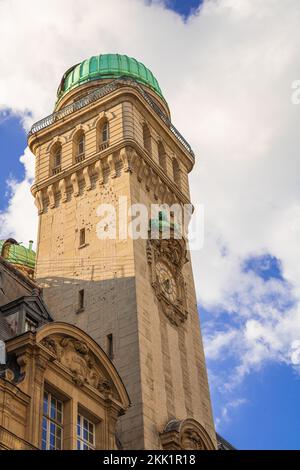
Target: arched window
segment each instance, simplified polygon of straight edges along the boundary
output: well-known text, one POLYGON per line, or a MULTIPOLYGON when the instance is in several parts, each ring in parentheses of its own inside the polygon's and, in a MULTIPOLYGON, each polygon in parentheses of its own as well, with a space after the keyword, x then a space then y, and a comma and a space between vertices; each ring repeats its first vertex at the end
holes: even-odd
POLYGON ((74 155, 75 163, 79 163, 80 161, 84 160, 85 156, 85 136, 84 132, 81 130, 75 134, 74 139, 73 147, 74 149, 74 155))
POLYGON ((145 150, 151 155, 151 136, 148 125, 146 124, 144 124, 143 127, 143 145, 145 150))
POLYGON ((180 186, 180 168, 178 162, 175 157, 172 160, 173 174, 173 178, 175 183, 179 186, 180 186))
POLYGON ((108 141, 109 139, 109 125, 107 120, 103 125, 102 128, 102 141, 103 143, 108 141))
POLYGON ((98 124, 97 131, 97 138, 98 146, 97 144, 98 151, 101 151, 105 149, 109 146, 109 137, 110 131, 109 127, 109 123, 105 118, 104 122, 103 120, 98 124))
POLYGON ((58 141, 52 148, 51 153, 50 162, 52 173, 53 176, 61 171, 62 155, 62 147, 60 143, 58 141))
POLYGON ((159 164, 165 171, 166 169, 166 155, 165 151, 164 146, 161 141, 159 141, 158 146, 158 152, 159 164))

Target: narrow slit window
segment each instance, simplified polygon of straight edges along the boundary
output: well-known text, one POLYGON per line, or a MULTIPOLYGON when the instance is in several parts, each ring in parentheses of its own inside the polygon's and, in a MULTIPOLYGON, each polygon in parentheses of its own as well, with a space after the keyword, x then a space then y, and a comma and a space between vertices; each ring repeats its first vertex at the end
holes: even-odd
POLYGON ((110 359, 112 359, 114 354, 113 341, 113 334, 109 334, 108 336, 107 334, 107 354, 110 359))
POLYGON ((78 297, 78 310, 82 310, 84 309, 85 297, 84 289, 80 289, 82 290, 79 290, 78 297))
POLYGON ((84 246, 86 242, 86 235, 85 228, 84 228, 80 230, 80 246, 84 246))

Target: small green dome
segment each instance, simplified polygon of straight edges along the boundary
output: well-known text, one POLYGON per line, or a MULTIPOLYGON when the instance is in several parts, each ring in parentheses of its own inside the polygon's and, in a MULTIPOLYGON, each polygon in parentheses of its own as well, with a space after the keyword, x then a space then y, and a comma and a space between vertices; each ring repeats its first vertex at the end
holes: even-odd
POLYGON ((67 93, 73 89, 87 82, 102 79, 115 79, 123 76, 130 77, 140 83, 149 87, 163 99, 163 96, 157 80, 149 69, 135 59, 125 55, 115 54, 103 54, 96 56, 94 56, 74 66, 67 70, 63 77, 57 93, 57 97, 58 101, 67 93))
POLYGON ((18 243, 12 239, 6 240, 0 240, 0 254, 5 260, 14 265, 23 266, 30 269, 34 269, 35 267, 36 253, 32 249, 32 241, 28 248, 18 243))

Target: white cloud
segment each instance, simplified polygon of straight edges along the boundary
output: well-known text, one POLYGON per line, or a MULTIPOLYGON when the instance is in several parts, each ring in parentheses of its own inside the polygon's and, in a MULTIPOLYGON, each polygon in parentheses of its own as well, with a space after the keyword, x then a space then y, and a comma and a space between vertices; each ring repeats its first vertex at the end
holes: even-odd
POLYGON ((215 422, 218 429, 223 428, 221 427, 229 421, 230 421, 230 416, 232 412, 232 410, 235 410, 241 406, 249 402, 248 401, 248 400, 244 398, 238 398, 236 399, 228 402, 223 406, 221 411, 220 416, 216 417, 215 422))
POLYGON ((23 181, 18 181, 11 179, 8 181, 10 196, 9 204, 5 212, 0 212, 0 238, 4 238, 13 237, 27 245, 29 241, 34 238, 37 232, 37 223, 36 210, 33 199, 30 192, 30 188, 32 184, 34 176, 34 157, 27 147, 20 159, 25 168, 25 176, 23 181))
MULTIPOLYGON (((214 319, 207 324, 207 352, 211 359, 234 352, 238 362, 230 385, 242 379, 245 374, 270 360, 291 362, 292 344, 300 339, 300 267, 299 258, 300 212, 299 158, 300 138, 299 128, 300 106, 291 105, 292 83, 300 77, 300 6, 298 0, 207 0, 198 15, 193 16, 185 23, 174 12, 164 9, 159 1, 149 7, 139 0, 72 0, 44 2, 42 9, 40 0, 1 0, 0 5, 0 39, 3 46, 0 53, 0 107, 12 109, 24 117, 24 126, 52 112, 56 90, 63 72, 71 65, 91 55, 106 52, 126 53, 143 61, 157 76, 171 108, 174 123, 192 144, 196 154, 196 165, 191 177, 192 201, 205 203, 206 223, 206 238, 203 251, 193 253, 196 287, 199 300, 207 309, 232 312, 231 325, 213 334, 214 319), (269 253, 281 260, 285 283, 275 279, 266 283, 253 273, 242 272, 242 263, 248 256, 269 253), (284 301, 292 295, 295 300, 294 307, 284 312, 284 301)), ((12 184, 13 195, 7 213, 2 215, 2 229, 22 239, 34 236, 35 213, 29 192, 29 180, 33 176, 28 173, 24 182, 12 184)))

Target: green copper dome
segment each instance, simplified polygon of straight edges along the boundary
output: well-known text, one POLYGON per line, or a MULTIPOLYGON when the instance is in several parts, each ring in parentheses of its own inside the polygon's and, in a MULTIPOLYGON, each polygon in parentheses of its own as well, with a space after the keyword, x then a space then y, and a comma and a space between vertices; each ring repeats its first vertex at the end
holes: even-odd
POLYGON ((161 210, 157 218, 151 219, 150 220, 150 227, 151 231, 155 232, 157 231, 168 234, 173 230, 175 234, 181 235, 182 231, 182 227, 176 222, 171 221, 168 214, 161 210))
POLYGON ((67 70, 63 77, 57 93, 58 101, 68 92, 84 83, 95 80, 104 79, 113 79, 125 76, 134 79, 138 82, 149 87, 161 97, 164 98, 157 80, 149 69, 135 59, 125 55, 113 54, 102 54, 97 56, 94 56, 74 66, 67 70))
POLYGON ((28 248, 18 243, 12 239, 6 240, 0 240, 0 255, 7 261, 12 264, 26 267, 30 269, 34 269, 35 265, 36 253, 32 249, 32 241, 28 248))

